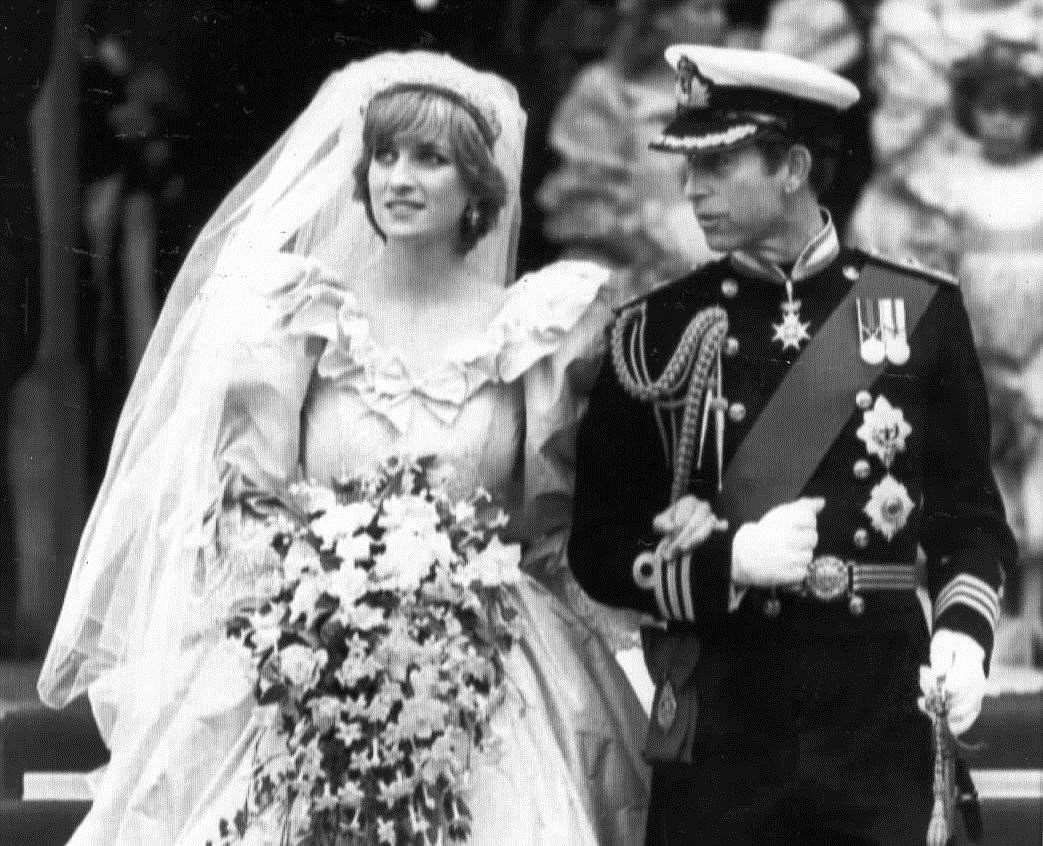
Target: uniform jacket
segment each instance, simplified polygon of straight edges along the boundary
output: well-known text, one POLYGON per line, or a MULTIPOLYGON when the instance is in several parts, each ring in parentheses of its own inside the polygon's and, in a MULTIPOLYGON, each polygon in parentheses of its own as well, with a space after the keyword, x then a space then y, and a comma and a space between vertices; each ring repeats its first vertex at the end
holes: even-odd
MULTIPOLYGON (((873 263, 883 267, 898 299, 915 286, 930 286, 930 303, 909 339, 910 355, 904 365, 887 364, 877 378, 850 393, 850 415, 811 474, 802 495, 825 497, 826 505, 819 515, 816 556, 830 554, 849 562, 914 563, 923 550, 935 625, 971 634, 990 654, 1004 569, 1014 563, 1016 550, 989 465, 989 417, 985 390, 960 292, 952 279, 840 247, 829 222, 789 271, 808 335, 813 337, 862 272, 873 263), (901 446, 887 466, 869 450, 865 433, 885 415, 893 424, 899 412, 901 446), (906 492, 909 509, 890 524, 880 512, 881 491, 894 493, 896 484, 906 492)), ((634 557, 658 544, 651 519, 669 504, 672 471, 651 404, 631 398, 621 386, 609 356, 597 382, 578 437, 577 485, 569 561, 580 584, 597 600, 663 617, 662 608, 633 578, 634 557)), ((741 255, 732 255, 702 268, 630 305, 646 309, 643 358, 652 379, 661 373, 694 314, 716 304, 727 312, 730 327, 722 347, 723 393, 728 405, 723 438, 724 468, 807 343, 786 349, 774 337, 787 296, 779 272, 741 255)), ((669 624, 712 638, 740 630, 760 637, 800 615, 802 625, 865 627, 906 626, 916 603, 909 592, 900 600, 909 613, 893 614, 894 596, 866 593, 864 613, 855 618, 844 605, 784 602, 778 622, 765 621, 763 591, 747 590, 736 608, 730 578, 732 541, 738 526, 731 525, 696 550, 689 570, 675 574, 678 593, 668 610, 669 624)), ((711 424, 699 469, 693 469, 688 491, 715 504, 719 502, 716 449, 711 424)), ((819 397, 810 394, 784 429, 796 444, 816 414, 819 397)), ((849 343, 859 345, 858 327, 852 315, 849 343)), ((776 445, 780 455, 790 447, 783 439, 776 445)))

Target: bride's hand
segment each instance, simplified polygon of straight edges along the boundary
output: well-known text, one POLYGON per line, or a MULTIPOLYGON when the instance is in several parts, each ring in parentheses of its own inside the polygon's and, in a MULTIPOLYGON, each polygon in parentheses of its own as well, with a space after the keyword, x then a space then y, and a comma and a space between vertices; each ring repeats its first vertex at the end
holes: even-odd
POLYGON ((688 553, 703 543, 713 531, 725 531, 728 527, 727 521, 717 517, 707 502, 689 494, 680 499, 654 518, 652 527, 664 537, 657 550, 664 560, 672 559, 688 553))

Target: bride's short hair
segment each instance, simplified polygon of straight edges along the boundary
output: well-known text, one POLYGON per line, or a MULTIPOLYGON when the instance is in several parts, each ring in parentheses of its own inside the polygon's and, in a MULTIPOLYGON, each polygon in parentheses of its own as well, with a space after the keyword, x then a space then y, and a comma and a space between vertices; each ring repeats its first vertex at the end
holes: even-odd
POLYGON ((355 182, 354 197, 364 203, 368 219, 379 235, 385 237, 374 217, 368 183, 368 171, 376 150, 403 136, 426 138, 445 138, 470 198, 469 208, 460 223, 458 248, 464 254, 494 227, 507 198, 507 181, 493 157, 495 132, 479 111, 454 91, 426 85, 402 85, 390 88, 374 96, 367 108, 362 131, 363 151, 353 170, 355 182))

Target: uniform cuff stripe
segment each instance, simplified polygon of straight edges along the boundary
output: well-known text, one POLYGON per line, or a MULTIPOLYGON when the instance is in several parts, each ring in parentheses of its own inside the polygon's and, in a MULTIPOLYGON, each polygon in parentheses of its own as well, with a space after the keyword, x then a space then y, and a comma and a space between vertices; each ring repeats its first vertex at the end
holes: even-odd
POLYGON ((677 567, 675 562, 669 561, 663 565, 662 570, 667 592, 667 600, 670 611, 671 618, 675 619, 680 618, 680 599, 678 595, 677 580, 677 567))
POLYGON ((672 615, 669 607, 667 603, 664 587, 664 574, 665 566, 660 566, 657 573, 657 577, 654 581, 654 594, 661 616, 666 619, 670 619, 672 615))
POLYGON ((986 582, 967 574, 960 574, 946 585, 939 593, 934 603, 934 619, 936 620, 949 608, 958 603, 969 607, 985 618, 990 627, 994 629, 999 616, 999 603, 998 594, 986 582))
POLYGON ((695 618, 691 592, 691 574, 692 558, 690 552, 682 558, 680 570, 680 583, 679 587, 681 594, 683 607, 682 609, 686 620, 690 622, 694 622, 695 618))

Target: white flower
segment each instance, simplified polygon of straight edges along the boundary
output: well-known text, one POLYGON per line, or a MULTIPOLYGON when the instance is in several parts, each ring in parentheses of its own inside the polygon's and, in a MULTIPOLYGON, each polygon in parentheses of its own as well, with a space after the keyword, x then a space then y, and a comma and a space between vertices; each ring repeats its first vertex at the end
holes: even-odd
POLYGON ((501 509, 496 509, 494 515, 486 520, 487 526, 492 529, 498 529, 506 527, 509 522, 509 516, 501 509))
POLYGON ((322 539, 324 549, 333 547, 338 539, 352 537, 358 531, 369 525, 375 515, 375 509, 373 505, 367 502, 359 502, 346 505, 334 505, 323 514, 311 522, 310 527, 315 534, 322 539))
POLYGON ((870 499, 862 511, 870 518, 872 526, 889 540, 904 527, 914 507, 914 503, 904 485, 888 473, 872 490, 870 499))
POLYGON ((312 719, 321 732, 329 731, 334 726, 340 713, 340 700, 333 696, 320 696, 308 703, 312 713, 312 719))
POLYGON ((474 520, 476 516, 476 509, 472 503, 465 501, 460 501, 453 507, 453 518, 455 522, 460 524, 469 522, 474 520))
POLYGON ((384 501, 383 508, 384 512, 379 519, 379 525, 389 530, 401 529, 419 535, 429 534, 437 527, 439 516, 434 504, 422 496, 410 495, 401 496, 390 496, 384 501))
POLYGON ((366 593, 368 578, 366 572, 349 563, 330 573, 327 580, 326 591, 339 600, 341 607, 347 607, 351 606, 366 593))
POLYGON ((290 545, 283 562, 283 572, 286 579, 295 580, 302 578, 303 574, 307 572, 315 573, 321 571, 321 566, 318 555, 310 544, 300 539, 295 539, 290 545))
POLYGON ((254 630, 253 635, 255 650, 262 652, 277 645, 278 639, 281 633, 280 621, 282 608, 277 606, 271 606, 267 612, 260 611, 250 615, 250 620, 254 630))
POLYGON ((863 423, 855 434, 866 444, 868 454, 879 456, 885 466, 889 467, 897 453, 904 451, 906 439, 912 432, 912 427, 905 419, 901 409, 893 407, 881 394, 876 400, 873 408, 864 412, 863 423))
POLYGON ((470 564, 477 580, 481 585, 490 587, 519 582, 521 576, 519 566, 521 557, 520 548, 517 544, 504 545, 498 537, 494 536, 484 550, 477 554, 470 564))
POLYGON ((377 557, 373 573, 379 579, 392 581, 395 587, 401 591, 415 590, 426 575, 435 561, 435 554, 428 540, 417 536, 407 529, 390 532, 382 539, 386 550, 377 557))
POLYGON ((441 533, 437 533, 425 539, 435 560, 440 564, 448 566, 457 559, 457 554, 453 549, 451 541, 447 535, 441 533))
POLYGON ((389 846, 393 846, 396 842, 395 825, 393 820, 389 819, 377 819, 377 830, 378 842, 381 844, 389 844, 389 846))
POLYGON ((359 562, 367 561, 371 555, 372 538, 367 533, 363 532, 351 537, 344 537, 336 542, 336 556, 342 560, 342 566, 349 566, 359 562))
POLYGON ((384 613, 378 608, 364 604, 357 604, 345 608, 340 612, 339 617, 346 627, 362 631, 369 631, 385 622, 384 613))
POLYGON ((306 624, 310 624, 316 611, 316 605, 325 587, 325 577, 320 578, 312 576, 307 576, 299 582, 290 604, 290 611, 289 622, 294 623, 303 615, 306 624))
POLYGON ((279 657, 281 674, 293 685, 299 687, 305 687, 314 683, 318 676, 319 671, 325 666, 327 656, 324 650, 315 651, 305 646, 298 644, 293 644, 280 650, 279 657))

